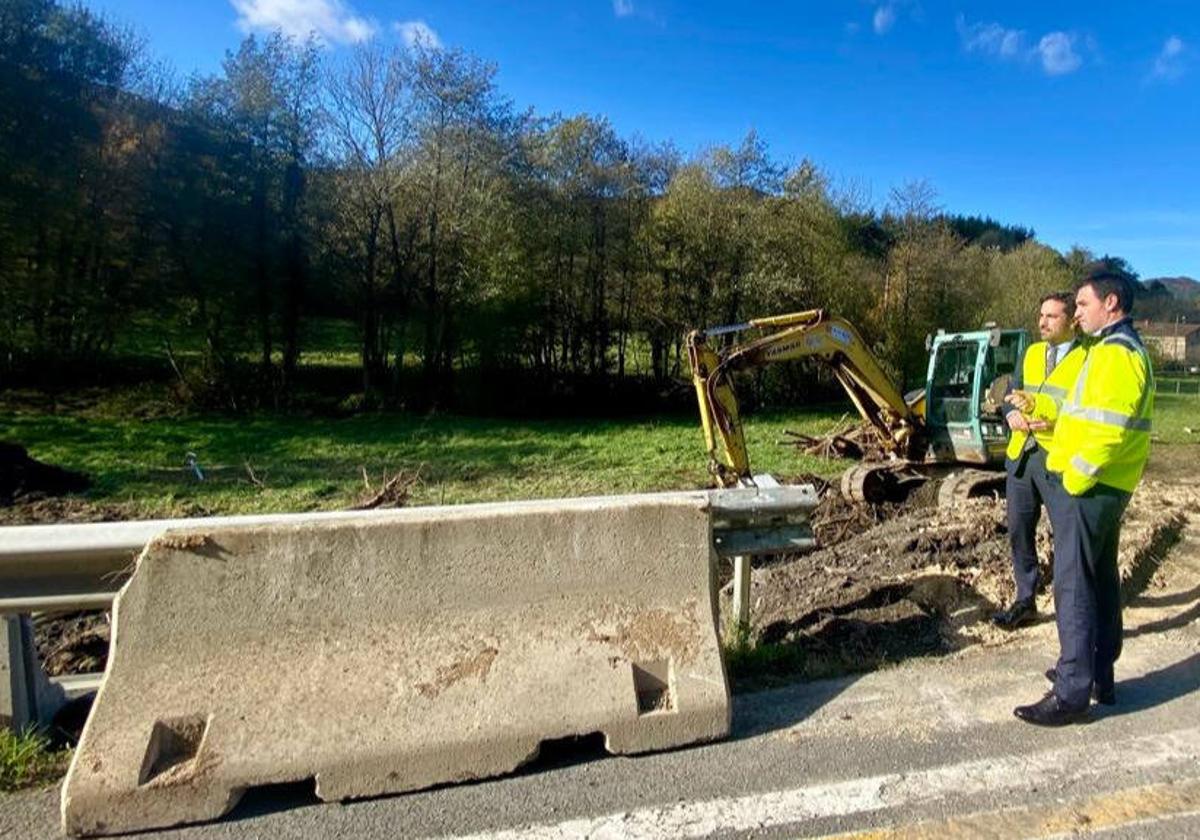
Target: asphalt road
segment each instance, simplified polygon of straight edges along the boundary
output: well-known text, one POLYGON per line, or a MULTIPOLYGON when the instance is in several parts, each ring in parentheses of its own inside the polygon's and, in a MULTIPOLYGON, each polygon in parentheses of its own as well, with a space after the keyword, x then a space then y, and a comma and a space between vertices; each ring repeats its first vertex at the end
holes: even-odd
MULTIPOLYGON (((501 779, 347 804, 319 804, 310 784, 251 791, 222 822, 138 836, 160 838, 386 838, 411 837, 534 838, 865 836, 876 837, 1053 837, 1085 833, 1114 838, 1200 836, 1200 545, 1193 536, 1171 554, 1177 570, 1169 587, 1147 593, 1126 611, 1127 643, 1118 668, 1118 706, 1094 708, 1091 723, 1054 730, 1033 728, 1012 717, 1013 706, 1039 698, 1047 685, 1041 675, 1057 651, 1050 621, 1022 631, 1014 643, 919 661, 861 676, 806 684, 735 698, 733 737, 719 743, 643 757, 604 757, 601 745, 589 741, 555 748, 526 771, 501 779)), ((31 839, 59 837, 57 789, 0 796, 0 837, 31 839)))

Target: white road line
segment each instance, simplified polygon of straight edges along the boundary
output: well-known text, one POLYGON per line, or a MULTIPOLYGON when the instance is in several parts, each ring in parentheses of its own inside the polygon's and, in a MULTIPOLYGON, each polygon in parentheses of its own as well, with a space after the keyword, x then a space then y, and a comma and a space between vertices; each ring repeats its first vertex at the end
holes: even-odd
POLYGON ((1073 767, 1072 781, 1132 771, 1153 769, 1179 763, 1194 769, 1200 754, 1200 728, 1189 728, 1162 734, 1119 740, 1101 749, 1094 738, 1082 744, 1025 755, 998 756, 909 773, 895 773, 732 798, 683 803, 561 822, 462 836, 458 840, 558 840, 583 837, 605 840, 622 838, 704 837, 714 833, 784 826, 809 820, 871 812, 888 808, 925 803, 953 795, 966 796, 1002 790, 1039 788, 1063 782, 1065 767, 1073 767))

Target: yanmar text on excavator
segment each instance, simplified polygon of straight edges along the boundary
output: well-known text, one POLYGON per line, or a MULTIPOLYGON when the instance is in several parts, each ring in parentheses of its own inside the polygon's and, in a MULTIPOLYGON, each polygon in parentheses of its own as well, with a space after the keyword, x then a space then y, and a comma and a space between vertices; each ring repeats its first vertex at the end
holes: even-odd
POLYGON ((736 372, 784 361, 810 359, 828 366, 874 434, 887 459, 859 464, 842 475, 842 493, 852 500, 876 502, 902 495, 931 477, 941 478, 940 504, 1002 488, 1006 426, 1000 410, 1005 389, 1029 341, 1026 330, 997 328, 955 333, 941 331, 927 341, 930 354, 925 388, 904 396, 853 325, 820 309, 752 320, 741 324, 692 331, 686 339, 711 472, 722 487, 753 483, 733 379, 736 372), (759 333, 750 340, 717 348, 712 339, 747 332, 759 333))

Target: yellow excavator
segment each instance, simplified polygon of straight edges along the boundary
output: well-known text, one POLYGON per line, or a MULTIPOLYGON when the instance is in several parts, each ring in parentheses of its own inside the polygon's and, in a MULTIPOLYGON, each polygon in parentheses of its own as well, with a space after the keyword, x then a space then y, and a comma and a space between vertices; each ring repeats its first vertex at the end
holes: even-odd
POLYGON ((999 409, 1005 386, 1029 341, 1025 330, 992 328, 955 334, 942 331, 926 340, 930 355, 926 388, 905 397, 853 325, 820 309, 757 319, 740 324, 692 331, 685 337, 712 475, 720 486, 751 485, 753 481, 733 380, 734 373, 779 362, 809 359, 828 365, 873 433, 886 458, 851 468, 842 476, 842 494, 854 501, 877 502, 901 496, 931 477, 943 478, 938 501, 943 504, 1003 488, 1002 469, 1007 430, 999 409), (751 340, 716 348, 712 340, 748 332, 759 333, 751 340))

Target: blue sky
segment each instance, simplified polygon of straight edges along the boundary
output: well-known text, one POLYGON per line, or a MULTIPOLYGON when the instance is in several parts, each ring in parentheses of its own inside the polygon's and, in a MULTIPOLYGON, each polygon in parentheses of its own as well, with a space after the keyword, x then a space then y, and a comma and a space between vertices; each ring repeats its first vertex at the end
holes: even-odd
POLYGON ((674 141, 687 152, 714 143, 737 143, 752 127, 786 163, 810 157, 839 183, 853 183, 881 206, 892 188, 917 178, 930 181, 947 211, 984 214, 1034 228, 1041 240, 1061 250, 1075 244, 1128 258, 1143 277, 1184 274, 1200 279, 1200 8, 1193 2, 1118 3, 944 2, 907 0, 730 4, 696 0, 531 0, 522 3, 400 0, 85 0, 85 4, 141 31, 153 52, 184 72, 216 72, 225 50, 234 48, 245 33, 278 27, 294 33, 316 29, 332 52, 365 38, 426 37, 497 63, 499 88, 520 107, 606 116, 622 136, 674 141))

